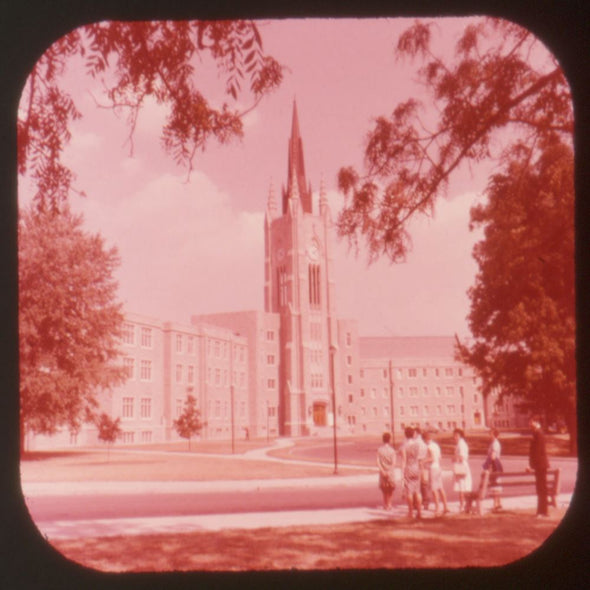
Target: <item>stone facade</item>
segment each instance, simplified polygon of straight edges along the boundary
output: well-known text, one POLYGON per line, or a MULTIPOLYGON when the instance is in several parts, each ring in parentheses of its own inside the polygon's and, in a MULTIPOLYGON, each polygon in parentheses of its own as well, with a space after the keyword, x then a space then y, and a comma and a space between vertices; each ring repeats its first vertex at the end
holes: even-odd
MULTIPOLYGON (((378 435, 392 428, 396 434, 411 424, 434 430, 450 430, 457 426, 469 429, 484 428, 491 411, 485 405, 472 370, 455 361, 453 337, 360 337, 356 320, 336 317, 330 210, 321 185, 317 204, 306 178, 297 110, 294 104, 288 151, 287 183, 280 191, 280 211, 271 186, 267 201, 264 228, 264 311, 245 311, 193 316, 185 326, 128 313, 121 343, 122 358, 129 375, 126 383, 100 396, 101 410, 121 419, 124 443, 137 444, 179 440, 172 423, 181 412, 187 395, 195 396, 205 424, 200 436, 205 439, 256 438, 283 436, 318 436, 330 434, 335 426, 340 435, 378 435)), ((29 449, 97 444, 96 428, 87 425, 76 435, 64 432, 52 437, 28 437, 29 449)))

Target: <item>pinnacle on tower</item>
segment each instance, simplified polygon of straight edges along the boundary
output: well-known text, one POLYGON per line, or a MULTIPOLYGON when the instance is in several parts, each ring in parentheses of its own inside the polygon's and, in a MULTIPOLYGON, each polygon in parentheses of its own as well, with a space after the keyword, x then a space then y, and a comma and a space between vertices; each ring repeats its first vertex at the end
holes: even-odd
POLYGON ((276 202, 274 192, 274 186, 271 178, 267 203, 267 211, 270 218, 275 218, 277 209, 276 202))
POLYGON ((304 163, 302 140, 300 134, 297 107, 295 99, 293 105, 291 136, 289 140, 288 159, 288 172, 287 189, 283 196, 283 214, 287 209, 288 200, 294 196, 291 193, 292 187, 296 184, 303 211, 308 213, 312 213, 312 206, 311 193, 307 186, 304 163))

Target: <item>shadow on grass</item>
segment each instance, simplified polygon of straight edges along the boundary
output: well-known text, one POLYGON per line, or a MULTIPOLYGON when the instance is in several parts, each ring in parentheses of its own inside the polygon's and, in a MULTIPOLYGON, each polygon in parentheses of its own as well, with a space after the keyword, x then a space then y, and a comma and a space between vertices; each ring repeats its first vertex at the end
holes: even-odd
POLYGON ((175 570, 222 571, 348 569, 453 568, 503 565, 522 558, 540 546, 554 530, 564 513, 556 511, 551 520, 537 521, 531 513, 507 513, 477 517, 458 515, 434 520, 414 521, 395 519, 327 526, 306 526, 176 534, 65 540, 53 542, 56 548, 69 558, 90 567, 105 571, 171 571, 175 570))
POLYGON ((20 458, 21 461, 39 461, 63 458, 69 458, 79 456, 85 456, 89 454, 84 451, 77 451, 66 450, 62 451, 25 451, 20 458))

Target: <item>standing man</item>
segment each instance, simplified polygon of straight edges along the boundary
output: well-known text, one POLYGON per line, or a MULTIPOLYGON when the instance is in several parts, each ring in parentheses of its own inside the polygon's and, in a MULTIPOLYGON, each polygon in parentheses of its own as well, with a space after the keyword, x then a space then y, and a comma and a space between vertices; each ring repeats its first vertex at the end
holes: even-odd
POLYGON ((422 499, 420 491, 420 480, 421 472, 419 455, 421 451, 421 447, 418 441, 414 436, 414 429, 410 427, 405 427, 405 441, 401 448, 403 481, 408 505, 408 515, 410 519, 413 517, 413 510, 416 509, 416 518, 421 519, 422 505, 422 499))
POLYGON ((534 471, 535 475, 536 491, 538 499, 537 506, 537 518, 548 518, 547 476, 547 471, 549 467, 549 462, 547 457, 545 439, 544 435, 541 429, 541 425, 539 417, 535 416, 530 420, 529 425, 532 431, 532 439, 530 447, 528 471, 534 471))
POLYGON ((396 454, 395 450, 391 444, 391 433, 385 432, 382 437, 383 444, 378 448, 377 455, 377 463, 379 471, 379 488, 381 489, 383 496, 384 510, 392 510, 392 499, 395 488, 394 470, 395 466, 396 454))

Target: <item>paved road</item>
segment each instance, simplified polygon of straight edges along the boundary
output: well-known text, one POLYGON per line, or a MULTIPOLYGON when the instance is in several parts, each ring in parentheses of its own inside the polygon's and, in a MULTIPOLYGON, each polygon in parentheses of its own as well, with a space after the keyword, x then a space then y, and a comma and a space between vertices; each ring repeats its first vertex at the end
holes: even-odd
MULTIPOLYGON (((24 486, 29 509, 35 521, 94 519, 98 518, 199 515, 291 510, 316 510, 338 508, 376 507, 381 503, 381 497, 376 485, 376 475, 361 475, 357 476, 339 476, 301 480, 284 480, 229 482, 210 482, 162 483, 152 482, 120 484, 105 482, 101 485, 24 486)), ((561 492, 571 494, 574 488, 577 464, 569 459, 559 463, 563 474, 561 492)), ((527 462, 523 459, 509 458, 504 461, 506 471, 522 470, 527 462)), ((456 495, 452 490, 452 478, 450 470, 445 472, 444 481, 449 500, 455 499, 456 495)), ((510 496, 530 495, 535 490, 529 488, 510 488, 510 496)), ((474 475, 480 472, 482 458, 475 458, 470 461, 474 475)), ((401 485, 394 494, 397 502, 401 502, 401 485)))

